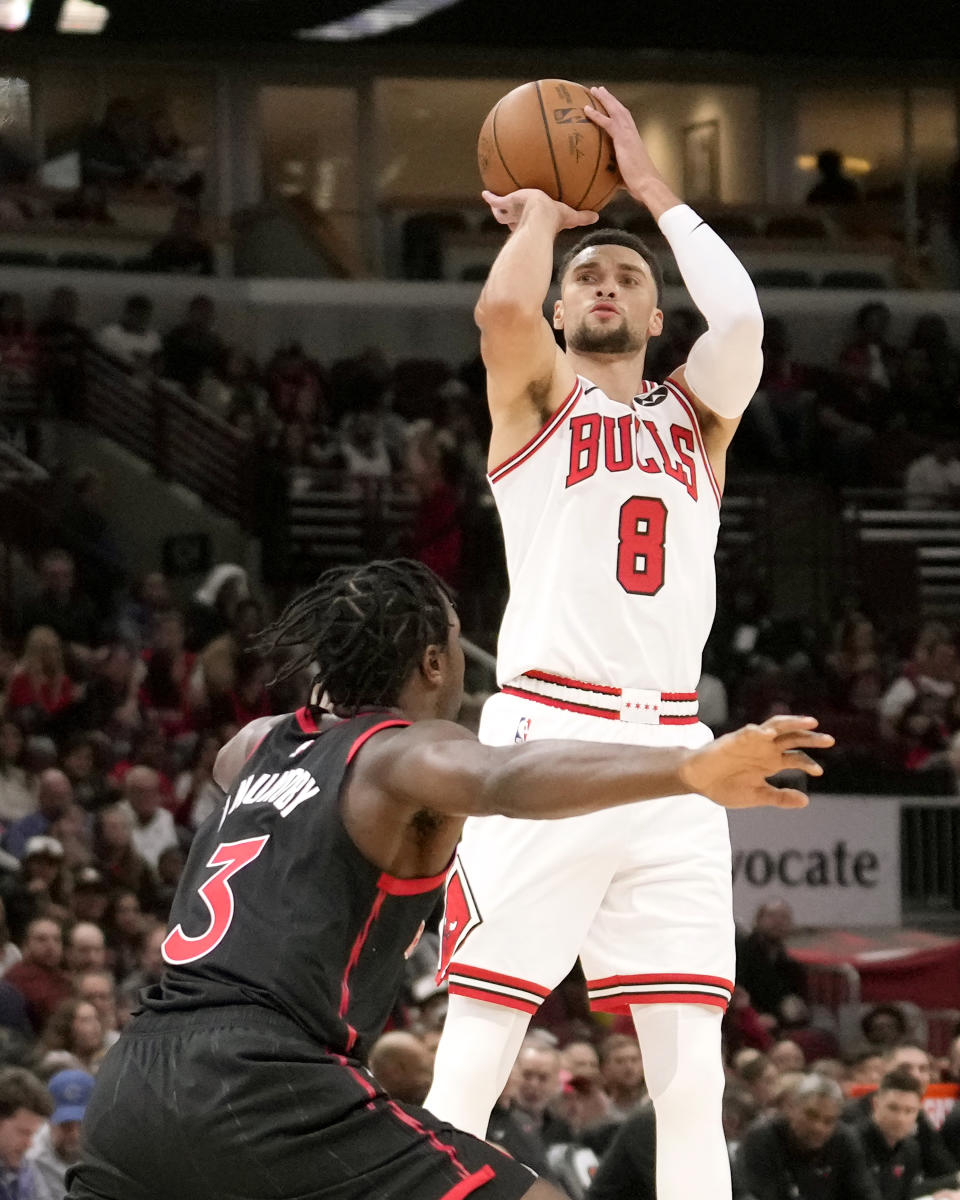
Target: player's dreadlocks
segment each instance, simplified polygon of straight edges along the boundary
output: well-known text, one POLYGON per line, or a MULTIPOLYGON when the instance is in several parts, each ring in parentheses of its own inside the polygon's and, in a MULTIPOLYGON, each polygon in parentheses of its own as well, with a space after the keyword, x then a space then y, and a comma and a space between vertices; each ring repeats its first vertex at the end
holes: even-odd
POLYGON ((333 568, 323 573, 314 585, 291 602, 272 625, 263 631, 259 642, 264 649, 301 648, 277 673, 277 683, 315 662, 320 666, 314 681, 316 695, 325 694, 335 709, 351 714, 366 706, 394 706, 407 677, 430 644, 447 645, 450 621, 444 598, 453 604, 453 598, 444 583, 426 565, 407 559, 374 561, 359 567, 333 568))

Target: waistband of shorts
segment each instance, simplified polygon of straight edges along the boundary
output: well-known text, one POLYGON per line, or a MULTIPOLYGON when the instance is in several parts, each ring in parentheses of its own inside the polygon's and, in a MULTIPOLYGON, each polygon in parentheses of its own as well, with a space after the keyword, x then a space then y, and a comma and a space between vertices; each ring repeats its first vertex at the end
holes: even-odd
POLYGON ((291 1018, 275 1010, 256 1004, 230 1004, 193 1008, 140 1009, 124 1030, 122 1036, 157 1036, 166 1031, 182 1032, 223 1027, 277 1030, 309 1041, 323 1051, 331 1053, 291 1018))
POLYGON ((698 723, 699 702, 697 692, 665 692, 582 681, 541 670, 530 670, 500 686, 503 693, 580 714, 637 724, 656 725, 694 725, 698 723))

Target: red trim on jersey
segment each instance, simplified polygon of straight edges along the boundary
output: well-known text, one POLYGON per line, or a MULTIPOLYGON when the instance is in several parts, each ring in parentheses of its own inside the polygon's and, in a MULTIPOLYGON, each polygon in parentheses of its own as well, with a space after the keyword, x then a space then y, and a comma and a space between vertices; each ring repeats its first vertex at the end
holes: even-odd
POLYGON ((581 386, 579 378, 573 388, 556 412, 549 418, 526 444, 497 466, 488 471, 488 478, 492 484, 497 482, 518 467, 555 433, 565 417, 572 409, 581 393, 581 386))
MULTIPOLYGON (((523 673, 527 676, 540 681, 597 693, 619 697, 623 694, 620 688, 606 685, 590 683, 561 676, 538 670, 530 670, 523 673)), ((669 698, 676 699, 689 697, 669 696, 664 695, 664 699, 669 698)), ((696 699, 696 695, 694 694, 690 699, 696 699)))
POLYGON ((365 923, 356 939, 347 962, 341 984, 341 999, 338 1014, 342 1019, 348 1010, 350 997, 349 988, 349 976, 359 959, 363 947, 373 924, 379 913, 387 893, 381 890, 377 894, 365 923))
POLYGON ((311 734, 316 734, 320 732, 319 728, 309 708, 305 706, 296 711, 295 715, 302 731, 311 734))
POLYGON ((657 1004, 699 1004, 717 1007, 726 1012, 729 1003, 728 999, 711 993, 643 993, 633 994, 628 992, 623 994, 597 999, 590 999, 589 1003, 590 1011, 614 1013, 622 1013, 628 1011, 631 1005, 657 1004))
POLYGON ((469 987, 451 981, 448 986, 449 994, 462 996, 506 1007, 532 1015, 536 1013, 540 1006, 521 998, 507 995, 501 992, 487 991, 478 987, 469 987))
POLYGON ((496 1172, 490 1164, 486 1164, 479 1170, 467 1176, 451 1189, 442 1195, 438 1200, 461 1200, 496 1177, 496 1172))
POLYGON ((698 700, 698 694, 696 693, 661 693, 661 701, 687 702, 694 702, 698 700))
POLYGON ((659 720, 659 724, 664 725, 673 725, 698 724, 700 719, 697 714, 692 716, 660 716, 659 720))
POLYGON ((673 391, 678 401, 686 411, 691 420, 693 430, 718 506, 720 506, 722 493, 705 448, 699 419, 695 405, 689 393, 675 379, 669 379, 664 381, 673 391))
POLYGON ((357 1070, 348 1059, 341 1055, 331 1052, 330 1056, 350 1073, 360 1085, 368 1097, 372 1099, 376 1098, 379 1094, 374 1086, 362 1075, 357 1070))
POLYGON ((346 758, 346 765, 349 765, 359 750, 373 735, 386 728, 404 726, 409 726, 411 722, 404 719, 390 719, 379 723, 367 730, 356 739, 351 746, 346 758))
POLYGON ((245 765, 249 761, 260 747, 266 738, 267 734, 272 731, 269 730, 261 736, 246 756, 244 760, 245 765))
POLYGON ((438 888, 443 884, 449 870, 450 863, 444 871, 432 877, 422 877, 402 878, 391 875, 385 872, 381 874, 377 885, 380 890, 388 894, 398 896, 408 896, 422 894, 438 888))
POLYGON ((481 982, 504 985, 522 989, 540 996, 545 1000, 552 989, 528 980, 460 963, 455 960, 450 965, 448 970, 481 982))
POLYGON ((411 1114, 394 1101, 390 1100, 387 1105, 394 1117, 426 1139, 433 1148, 448 1158, 461 1177, 461 1183, 469 1178, 469 1171, 458 1158, 455 1147, 440 1140, 435 1131, 423 1125, 411 1114))
POLYGON ((658 983, 685 984, 700 984, 723 988, 732 993, 735 984, 730 980, 722 977, 686 973, 668 974, 659 973, 653 974, 619 975, 597 979, 591 979, 587 981, 588 990, 621 986, 652 984, 658 983))
POLYGON ((583 715, 598 717, 614 720, 619 720, 619 712, 615 710, 605 709, 559 700, 536 693, 504 685, 500 689, 502 693, 534 701, 549 706, 579 713, 583 715))

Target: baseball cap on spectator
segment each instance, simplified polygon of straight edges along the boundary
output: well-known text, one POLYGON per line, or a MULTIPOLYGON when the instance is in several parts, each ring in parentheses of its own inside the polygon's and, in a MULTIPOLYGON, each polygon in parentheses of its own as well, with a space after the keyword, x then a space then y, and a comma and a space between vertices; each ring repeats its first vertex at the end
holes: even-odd
POLYGON ((97 868, 90 866, 85 866, 76 873, 74 884, 74 889, 84 889, 105 891, 109 890, 107 882, 104 876, 97 868))
POLYGON ((58 1072, 48 1082, 48 1089, 54 1101, 55 1109, 49 1120, 52 1125, 58 1125, 66 1122, 82 1120, 94 1086, 94 1077, 83 1070, 69 1069, 58 1072))
POLYGON ((55 838, 45 835, 38 835, 28 839, 26 843, 24 859, 36 856, 43 856, 55 859, 62 859, 64 853, 61 843, 55 838))

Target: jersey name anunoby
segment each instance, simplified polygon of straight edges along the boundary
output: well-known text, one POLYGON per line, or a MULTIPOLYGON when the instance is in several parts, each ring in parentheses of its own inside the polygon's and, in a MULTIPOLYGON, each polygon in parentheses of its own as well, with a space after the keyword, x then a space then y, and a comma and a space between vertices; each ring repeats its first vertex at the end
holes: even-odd
POLYGON ((311 774, 302 767, 287 771, 251 776, 241 781, 233 797, 226 801, 220 823, 221 827, 226 817, 244 805, 257 804, 272 804, 283 817, 287 817, 301 804, 319 793, 319 788, 311 774))

